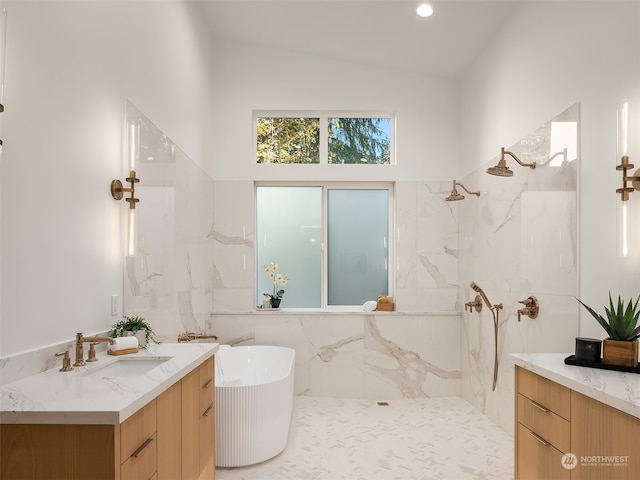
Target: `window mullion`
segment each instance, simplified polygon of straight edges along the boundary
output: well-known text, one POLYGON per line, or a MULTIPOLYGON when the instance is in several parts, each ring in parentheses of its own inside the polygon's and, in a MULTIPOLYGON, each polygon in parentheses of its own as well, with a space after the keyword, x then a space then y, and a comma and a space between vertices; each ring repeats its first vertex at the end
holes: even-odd
POLYGON ((320 130, 319 135, 319 164, 327 165, 329 163, 328 158, 328 143, 329 139, 328 132, 328 115, 324 113, 319 115, 319 126, 320 130))
POLYGON ((321 283, 322 287, 321 302, 322 308, 327 308, 328 304, 328 277, 327 273, 328 263, 327 247, 328 239, 328 217, 327 194, 328 188, 326 185, 322 187, 322 228, 321 226, 322 234, 321 257, 322 266, 321 273, 321 283))

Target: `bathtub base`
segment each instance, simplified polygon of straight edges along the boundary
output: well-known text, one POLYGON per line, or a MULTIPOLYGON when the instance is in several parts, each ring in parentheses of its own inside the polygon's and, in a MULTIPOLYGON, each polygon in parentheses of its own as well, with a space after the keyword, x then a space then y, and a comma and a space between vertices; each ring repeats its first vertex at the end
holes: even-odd
POLYGON ((288 361, 288 375, 275 381, 255 385, 221 386, 216 385, 216 467, 236 467, 252 465, 270 459, 283 451, 287 444, 293 408, 294 376, 294 354, 292 350, 291 357, 288 361))

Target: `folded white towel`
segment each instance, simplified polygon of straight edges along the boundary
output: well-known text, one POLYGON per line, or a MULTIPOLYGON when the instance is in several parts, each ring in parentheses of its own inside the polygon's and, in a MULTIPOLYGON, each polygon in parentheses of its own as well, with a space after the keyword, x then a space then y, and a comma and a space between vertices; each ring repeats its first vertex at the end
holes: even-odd
POLYGON ((363 310, 366 311, 372 311, 376 310, 377 306, 377 302, 375 301, 368 301, 363 304, 363 310))
POLYGON ((133 336, 126 337, 122 337, 114 338, 115 343, 109 345, 108 349, 112 351, 117 351, 138 348, 139 344, 137 337, 133 336))

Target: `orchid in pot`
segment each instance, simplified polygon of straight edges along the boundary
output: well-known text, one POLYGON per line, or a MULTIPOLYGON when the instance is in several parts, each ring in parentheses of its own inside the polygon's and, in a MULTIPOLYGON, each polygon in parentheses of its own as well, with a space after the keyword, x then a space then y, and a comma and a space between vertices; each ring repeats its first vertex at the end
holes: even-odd
POLYGON ((273 280, 273 293, 264 295, 269 295, 272 308, 279 308, 282 297, 285 292, 284 289, 279 289, 279 287, 286 285, 290 277, 281 274, 277 272, 279 267, 277 263, 272 262, 263 264, 263 268, 272 282, 273 280))

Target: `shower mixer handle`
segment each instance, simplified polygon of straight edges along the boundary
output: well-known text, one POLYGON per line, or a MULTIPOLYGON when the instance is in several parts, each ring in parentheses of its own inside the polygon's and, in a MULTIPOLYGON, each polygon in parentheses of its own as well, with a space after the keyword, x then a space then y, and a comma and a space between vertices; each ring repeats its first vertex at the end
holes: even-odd
POLYGON ((472 313, 474 308, 475 308, 476 312, 480 312, 482 309, 483 304, 480 295, 476 295, 474 301, 466 302, 465 305, 465 312, 468 306, 469 312, 472 313))
POLYGON ((536 297, 531 296, 526 299, 518 302, 526 306, 521 309, 517 311, 518 316, 518 320, 520 323, 522 315, 527 315, 531 319, 535 319, 539 312, 539 303, 536 297))

